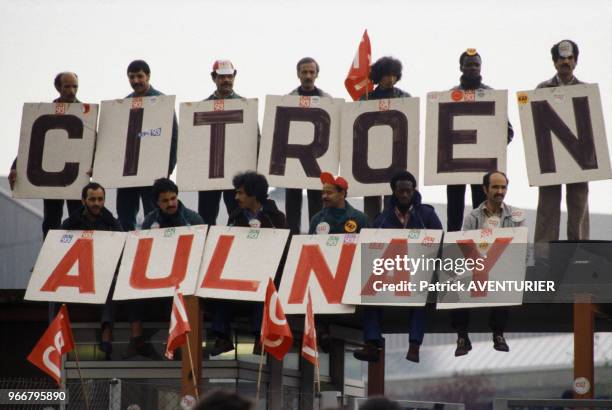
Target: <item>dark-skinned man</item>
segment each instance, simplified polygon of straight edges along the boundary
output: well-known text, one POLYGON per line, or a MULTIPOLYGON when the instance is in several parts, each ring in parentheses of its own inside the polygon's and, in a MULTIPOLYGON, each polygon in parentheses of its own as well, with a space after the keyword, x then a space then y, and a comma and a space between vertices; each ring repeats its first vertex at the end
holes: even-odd
MULTIPOLYGON (((461 75, 459 85, 452 88, 452 90, 489 90, 493 88, 483 83, 481 74, 482 60, 476 49, 470 48, 461 54, 459 59, 461 75)), ((461 226, 464 215, 465 205, 465 197, 466 185, 447 185, 447 229, 449 232, 461 230, 461 226)), ((485 195, 480 184, 471 184, 472 209, 476 209, 485 199, 485 195)), ((507 142, 510 143, 514 135, 514 131, 510 122, 507 123, 507 142)))
MULTIPOLYGON (((485 201, 464 218, 462 231, 483 229, 508 228, 525 226, 525 215, 523 211, 504 203, 509 181, 504 173, 499 171, 491 171, 483 176, 482 188, 485 194, 485 201)), ((457 331, 458 337, 455 356, 462 356, 467 354, 472 348, 468 333, 468 328, 470 316, 470 309, 454 309, 451 314, 453 328, 457 331)), ((509 347, 503 335, 508 318, 508 309, 504 307, 490 309, 489 324, 493 333, 493 346, 496 351, 509 352, 509 347)))
MULTIPOLYGON (((224 190, 198 191, 198 211, 207 225, 216 225, 216 221, 219 213, 219 204, 222 195, 228 215, 232 213, 237 207, 234 197, 234 190, 224 190)), ((233 87, 237 72, 230 60, 216 60, 213 65, 211 76, 216 88, 214 92, 204 101, 230 99, 239 99, 244 98, 234 92, 233 87)))
MULTIPOLYGON (((371 67, 370 78, 375 85, 377 85, 375 89, 367 94, 367 97, 362 95, 361 100, 375 100, 380 99, 403 98, 412 97, 409 93, 394 86, 401 80, 403 67, 401 61, 391 57, 382 57, 375 62, 371 67)), ((380 196, 368 196, 364 198, 364 211, 369 217, 373 219, 381 212, 382 206, 382 200, 380 196)), ((385 197, 385 202, 390 198, 385 197)))
MULTIPOLYGON (((233 178, 233 185, 235 189, 235 197, 238 207, 229 215, 228 226, 259 228, 286 228, 286 221, 285 216, 277 207, 274 201, 268 198, 268 182, 263 175, 251 171, 238 174, 233 178)), ((212 357, 235 349, 231 337, 231 321, 236 310, 246 310, 250 311, 251 329, 255 337, 253 354, 260 354, 261 348, 258 336, 260 332, 263 313, 263 303, 243 302, 224 300, 214 300, 209 303, 214 313, 211 329, 215 336, 212 347, 208 351, 212 357)), ((276 276, 282 271, 282 261, 276 276)))
MULTIPOLYGON (((319 74, 319 65, 312 57, 304 57, 298 61, 296 68, 297 70, 297 76, 300 82, 300 86, 290 92, 290 95, 326 97, 332 97, 322 90, 315 86, 315 82, 319 74)), ((302 189, 286 188, 286 202, 285 207, 288 227, 292 234, 301 234, 302 198, 302 189)), ((321 191, 308 189, 307 192, 309 221, 314 215, 322 209, 321 191)))
MULTIPOLYGON (((393 229, 444 229, 433 207, 421 202, 421 194, 416 190, 417 182, 414 176, 408 171, 400 171, 393 176, 390 182, 392 193, 389 205, 372 223, 372 228, 393 229)), ((380 324, 382 317, 382 308, 364 306, 364 347, 354 352, 354 357, 362 361, 377 362, 380 358, 382 335, 380 324)), ((411 308, 409 312, 409 348, 405 359, 414 362, 419 362, 419 354, 425 331, 425 308, 411 308)))
MULTIPOLYGON (((141 200, 145 216, 154 210, 155 207, 150 186, 139 187, 117 188, 117 214, 120 222, 125 231, 131 231, 135 229, 136 225, 136 217, 138 213, 141 200)), ((134 60, 128 66, 127 71, 127 75, 130 85, 134 91, 125 98, 159 96, 164 94, 154 88, 150 83, 151 71, 149 66, 144 60, 134 60)), ((175 113, 173 120, 172 134, 170 154, 168 169, 168 176, 171 175, 176 164, 178 132, 178 125, 175 113)))
MULTIPOLYGON (((76 96, 78 89, 78 78, 75 73, 67 72, 63 72, 56 75, 54 82, 54 87, 60 95, 52 102, 57 103, 80 103, 76 96)), ((43 237, 46 237, 47 233, 50 229, 59 229, 62 222, 64 200, 58 199, 43 199, 43 221, 42 225, 43 237)), ((16 163, 17 159, 15 159, 11 167, 8 177, 10 187, 13 191, 17 178, 16 163)), ((66 200, 66 204, 68 209, 68 215, 70 215, 81 207, 81 201, 77 200, 66 200)))
MULTIPOLYGON (((548 186, 539 186, 539 191, 534 242, 541 243, 559 239, 560 221, 560 206, 562 193, 561 185, 552 185, 548 186)), ((566 184, 567 224, 567 240, 588 240, 590 234, 588 202, 588 182, 566 184)), ((579 52, 577 44, 570 40, 564 40, 551 47, 552 59, 557 72, 554 77, 539 84, 536 88, 547 88, 583 84, 573 75, 577 63, 579 52)))

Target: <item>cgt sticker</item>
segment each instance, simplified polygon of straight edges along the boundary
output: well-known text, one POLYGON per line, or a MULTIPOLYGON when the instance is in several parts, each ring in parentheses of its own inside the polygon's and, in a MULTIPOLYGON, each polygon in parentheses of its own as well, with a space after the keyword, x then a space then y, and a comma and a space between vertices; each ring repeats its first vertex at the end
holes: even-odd
POLYGON ((529 101, 529 99, 527 93, 517 93, 517 100, 519 105, 524 105, 528 103, 529 101))
POLYGON ((353 233, 356 232, 358 226, 355 220, 350 219, 345 222, 344 227, 345 232, 349 233, 353 233))

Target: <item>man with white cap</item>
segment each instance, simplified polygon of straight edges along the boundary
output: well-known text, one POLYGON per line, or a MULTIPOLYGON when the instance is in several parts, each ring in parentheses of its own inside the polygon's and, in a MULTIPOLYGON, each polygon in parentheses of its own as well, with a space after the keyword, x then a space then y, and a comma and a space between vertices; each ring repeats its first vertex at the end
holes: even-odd
MULTIPOLYGON (((539 193, 534 240, 541 243, 559 239, 561 191, 561 185, 539 186, 539 193)), ((589 239, 588 182, 566 184, 566 199, 568 216, 567 227, 567 240, 584 240, 589 239)), ((548 88, 584 84, 576 78, 573 73, 577 63, 579 52, 577 44, 570 40, 562 40, 551 48, 552 59, 557 72, 553 78, 539 84, 536 88, 548 88)))
MULTIPOLYGON (((222 194, 228 215, 232 213, 238 206, 234 198, 234 190, 224 190, 198 191, 198 212, 204 220, 205 224, 212 225, 216 225, 216 220, 218 216, 220 199, 222 194)), ((205 100, 239 99, 243 97, 234 92, 233 86, 237 71, 230 60, 216 60, 213 65, 211 74, 212 80, 216 86, 216 90, 205 100)))

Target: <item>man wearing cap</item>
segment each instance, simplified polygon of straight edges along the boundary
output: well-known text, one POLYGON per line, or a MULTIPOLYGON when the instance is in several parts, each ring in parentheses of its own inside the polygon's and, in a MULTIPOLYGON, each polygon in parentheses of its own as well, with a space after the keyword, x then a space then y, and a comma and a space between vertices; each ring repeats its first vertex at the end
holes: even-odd
MULTIPOLYGON (((228 215, 232 213, 237 208, 237 204, 234 198, 234 190, 221 190, 199 191, 198 196, 198 212, 203 218, 205 223, 209 225, 216 225, 216 221, 219 213, 219 205, 222 194, 228 215)), ((234 92, 233 86, 237 71, 230 60, 216 60, 213 65, 211 73, 212 80, 215 84, 216 90, 204 101, 228 99, 241 99, 241 96, 234 92)))
MULTIPOLYGON (((504 203, 509 181, 504 173, 500 171, 491 171, 484 175, 482 187, 485 194, 486 200, 468 214, 463 223, 463 231, 483 229, 510 228, 525 226, 525 215, 522 210, 504 203)), ((462 356, 467 354, 472 348, 468 333, 470 314, 470 309, 454 309, 451 314, 453 327, 457 332, 458 336, 455 356, 462 356)), ((494 350, 508 352, 509 348, 503 335, 508 318, 508 310, 505 306, 490 309, 489 324, 493 333, 494 350)))
MULTIPOLYGON (((541 243, 559 239, 560 219, 561 185, 539 186, 539 192, 534 240, 541 243)), ((567 224, 567 239, 572 240, 589 240, 588 182, 566 184, 566 200, 568 217, 567 224)), ((573 75, 577 63, 579 52, 577 44, 570 40, 563 40, 551 48, 552 59, 557 72, 554 77, 539 84, 536 88, 545 88, 569 86, 569 85, 584 84, 573 75)))
MULTIPOLYGON (((417 182, 414 176, 408 171, 400 171, 393 176, 390 183, 392 194, 389 205, 372 223, 372 228, 393 229, 444 229, 433 207, 421 202, 421 194, 416 190, 417 182)), ((365 344, 362 349, 356 350, 353 354, 356 359, 371 362, 377 362, 380 358, 382 335, 380 324, 382 317, 382 308, 364 306, 364 327, 363 331, 365 344)), ((409 348, 405 359, 414 362, 419 362, 419 356, 420 346, 423 341, 425 330, 425 308, 414 308, 409 310, 409 348)))
MULTIPOLYGON (((314 85, 319 73, 319 65, 312 57, 304 57, 297 62, 297 75, 300 81, 300 86, 290 92, 289 95, 331 97, 331 96, 314 85)), ((288 226, 292 234, 299 234, 301 230, 302 189, 286 188, 286 202, 285 206, 288 226)), ((314 214, 322 209, 321 191, 312 189, 307 190, 309 221, 314 215, 314 214)))
POLYGON ((346 199, 348 188, 348 183, 342 176, 334 177, 330 172, 322 172, 320 178, 323 185, 322 192, 323 209, 315 215, 310 222, 309 234, 334 234, 357 233, 363 228, 368 227, 369 221, 368 216, 362 212, 357 210, 350 205, 346 199))
MULTIPOLYGON (((78 89, 78 77, 75 73, 69 72, 62 72, 57 74, 54 80, 54 86, 60 96, 52 101, 55 103, 80 103, 76 96, 78 89)), ((45 238, 49 229, 58 229, 62 222, 64 200, 60 199, 43 199, 43 220, 42 224, 43 238, 45 238)), ((9 172, 8 178, 10 189, 13 190, 17 179, 16 163, 17 159, 16 157, 9 172)), ((77 200, 66 200, 69 215, 77 211, 81 206, 81 201, 77 200)))
MULTIPOLYGON (((490 90, 492 88, 482 82, 481 69, 482 62, 481 57, 474 48, 469 48, 459 57, 461 75, 460 80, 460 84, 450 90, 490 90)), ((464 214, 465 204, 465 197, 466 185, 447 185, 447 230, 450 232, 460 230, 464 214)), ((480 184, 471 184, 472 209, 477 208, 486 198, 480 184)), ((510 143, 514 135, 513 127, 508 120, 507 127, 507 142, 510 143)))
MULTIPOLYGON (((361 97, 361 100, 371 100, 412 97, 409 93, 395 87, 396 83, 401 80, 403 67, 401 61, 392 57, 382 57, 375 62, 371 67, 370 78, 377 87, 372 91, 361 97)), ((380 196, 366 196, 364 199, 364 211, 370 218, 374 218, 380 213, 382 206, 382 201, 380 196)), ((385 202, 390 198, 385 197, 385 202)))
MULTIPOLYGON (((125 231, 131 231, 135 229, 136 223, 136 218, 140 206, 139 202, 142 201, 144 216, 153 211, 155 207, 150 186, 139 187, 117 188, 117 214, 120 222, 125 231)), ((144 60, 134 60, 128 66, 127 71, 127 75, 130 85, 134 91, 125 98, 159 96, 164 94, 154 88, 150 83, 150 77, 151 71, 149 66, 144 60)), ((178 125, 175 113, 174 115, 172 131, 170 155, 168 169, 168 176, 171 175, 176 164, 178 132, 178 125)))
MULTIPOLYGON (((237 209, 229 215, 228 226, 260 228, 275 228, 286 229, 285 215, 278 209, 274 201, 268 198, 268 183, 264 175, 250 171, 237 174, 232 180, 235 191, 235 199, 238 205, 237 209)), ((212 346, 208 350, 209 356, 215 356, 233 350, 234 346, 231 340, 231 321, 236 311, 248 310, 250 318, 252 332, 255 336, 255 342, 253 350, 254 354, 261 354, 261 345, 257 336, 260 332, 263 313, 263 304, 259 303, 223 300, 212 300, 208 303, 213 313, 211 329, 215 336, 212 346)), ((283 263, 280 263, 276 276, 281 274, 283 263)))

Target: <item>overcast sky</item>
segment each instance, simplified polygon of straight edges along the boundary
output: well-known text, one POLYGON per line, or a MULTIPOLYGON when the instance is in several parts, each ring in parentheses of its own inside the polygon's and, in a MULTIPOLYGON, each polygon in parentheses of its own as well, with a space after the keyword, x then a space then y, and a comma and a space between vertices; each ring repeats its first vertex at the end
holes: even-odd
MULTIPOLYGON (((584 2, 562 1, 331 1, 172 1, 0 0, 0 75, 4 85, 0 108, 3 141, 0 153, 0 174, 6 174, 17 151, 23 102, 49 101, 57 96, 51 81, 57 72, 67 70, 78 72, 80 82, 79 100, 94 103, 107 99, 121 98, 131 91, 125 73, 126 65, 133 59, 144 58, 152 68, 152 84, 164 93, 177 95, 177 103, 204 99, 214 89, 209 75, 214 59, 231 58, 238 71, 234 89, 243 96, 259 98, 261 120, 265 94, 283 94, 298 86, 294 65, 302 56, 316 57, 322 69, 317 85, 334 96, 351 99, 342 85, 363 31, 367 28, 371 39, 373 60, 387 54, 399 58, 404 63, 404 76, 397 86, 421 98, 421 170, 423 161, 425 98, 426 92, 445 90, 459 82, 458 57, 468 47, 476 47, 483 59, 483 81, 493 87, 509 90, 509 118, 515 126, 516 135, 508 150, 508 173, 511 180, 507 202, 524 208, 536 208, 537 188, 528 187, 520 125, 515 99, 515 91, 533 89, 540 82, 553 76, 554 70, 549 50, 555 42, 568 37, 579 44, 580 56, 575 74, 580 80, 600 84, 609 147, 612 97, 612 2, 605 0, 584 2)), ((590 183, 590 212, 612 213, 612 181, 590 183)), ((426 202, 446 202, 445 187, 420 187, 426 202)))

